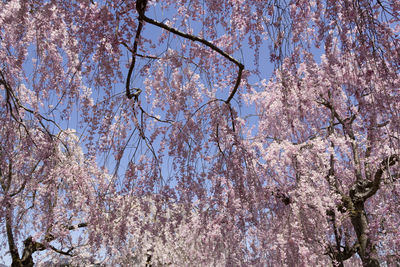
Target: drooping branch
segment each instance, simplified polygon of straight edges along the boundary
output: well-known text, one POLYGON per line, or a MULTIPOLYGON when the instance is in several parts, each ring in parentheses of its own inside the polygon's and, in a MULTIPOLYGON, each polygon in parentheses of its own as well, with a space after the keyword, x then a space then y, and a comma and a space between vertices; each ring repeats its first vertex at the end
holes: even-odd
POLYGON ((240 84, 242 73, 244 69, 244 65, 212 43, 202 38, 200 38, 194 35, 182 32, 161 22, 159 22, 150 18, 146 17, 144 13, 141 16, 144 21, 156 26, 157 26, 177 35, 195 42, 199 42, 210 48, 227 59, 238 67, 238 73, 236 81, 234 87, 225 102, 228 104, 232 99, 236 93, 240 84))
POLYGON ((6 101, 7 107, 9 111, 12 118, 19 123, 21 123, 21 120, 16 117, 13 112, 13 106, 17 106, 15 102, 15 97, 11 87, 7 81, 1 69, 0 71, 0 85, 3 85, 4 88, 6 93, 6 101))
POLYGON ((134 96, 136 101, 141 91, 140 89, 135 92, 136 93, 131 93, 130 86, 131 78, 135 65, 136 61, 136 57, 138 44, 140 40, 141 32, 143 28, 143 20, 141 14, 145 11, 147 3, 147 0, 137 0, 136 4, 136 8, 139 14, 139 23, 136 32, 135 40, 133 45, 133 49, 131 50, 130 50, 132 54, 131 63, 128 72, 126 82, 126 95, 128 99, 132 99, 134 96))
POLYGON ((161 22, 159 22, 150 18, 145 15, 145 11, 147 4, 148 0, 136 0, 136 9, 139 15, 139 22, 138 27, 136 33, 133 49, 128 49, 132 54, 132 59, 130 67, 128 73, 126 83, 126 94, 129 99, 133 97, 137 98, 141 91, 137 90, 135 93, 131 93, 130 88, 130 82, 132 74, 135 64, 137 53, 137 48, 143 26, 143 21, 159 27, 172 33, 195 42, 199 42, 210 48, 227 59, 238 67, 238 73, 234 87, 225 102, 229 104, 232 99, 235 95, 241 82, 242 74, 245 66, 233 57, 212 43, 204 39, 194 35, 182 32, 161 22))
POLYGON ((60 126, 53 120, 48 118, 33 110, 28 108, 24 105, 21 102, 21 101, 15 93, 11 86, 6 80, 1 70, 0 71, 0 84, 1 86, 2 84, 5 89, 6 93, 6 101, 11 117, 17 122, 24 127, 27 133, 29 134, 29 132, 26 127, 22 120, 18 111, 18 109, 22 109, 36 117, 43 128, 48 134, 50 136, 52 136, 43 123, 42 120, 44 120, 53 124, 60 130, 62 130, 60 126), (17 111, 17 116, 15 116, 13 110, 17 111))

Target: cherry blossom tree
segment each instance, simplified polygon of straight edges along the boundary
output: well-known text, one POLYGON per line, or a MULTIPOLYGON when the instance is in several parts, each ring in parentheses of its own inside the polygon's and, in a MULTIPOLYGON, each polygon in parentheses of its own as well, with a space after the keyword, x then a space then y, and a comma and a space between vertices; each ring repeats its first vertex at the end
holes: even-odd
POLYGON ((285 58, 281 67, 269 82, 261 81, 259 90, 249 95, 249 99, 255 102, 260 116, 256 146, 266 183, 274 188, 271 194, 282 201, 285 207, 276 210, 279 222, 283 219, 288 222, 277 229, 277 223, 271 223, 270 229, 280 234, 269 236, 267 240, 275 252, 272 257, 283 263, 297 256, 304 259, 296 261, 312 265, 318 255, 328 255, 334 265, 342 266, 348 261, 365 266, 379 266, 382 262, 389 265, 399 263, 399 245, 397 229, 399 220, 398 213, 392 209, 399 202, 399 106, 397 18, 396 3, 360 1, 343 1, 343 3, 324 4, 325 11, 313 13, 313 8, 319 7, 311 4, 303 11, 293 8, 290 12, 308 12, 300 18, 312 17, 319 30, 314 33, 311 26, 293 31, 322 46, 324 53, 318 63, 309 51, 296 48, 292 57, 285 58))
POLYGON ((166 1, 135 0, 73 1, 8 0, 0 2, 0 136, 0 203, 1 245, 11 258, 12 266, 31 266, 68 256, 73 264, 207 266, 368 266, 393 265, 400 262, 399 216, 400 172, 399 16, 400 4, 399 0, 375 1, 365 0, 321 1, 284 0, 166 1))

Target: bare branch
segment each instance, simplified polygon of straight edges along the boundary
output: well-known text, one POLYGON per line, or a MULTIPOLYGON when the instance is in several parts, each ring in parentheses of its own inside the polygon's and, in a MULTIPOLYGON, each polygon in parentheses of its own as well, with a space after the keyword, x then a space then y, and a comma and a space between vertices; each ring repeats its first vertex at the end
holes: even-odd
POLYGON ((133 93, 132 95, 130 88, 130 82, 134 67, 135 67, 137 50, 139 39, 140 41, 141 32, 143 28, 143 21, 141 13, 143 15, 147 4, 147 0, 137 0, 136 3, 136 8, 139 14, 139 23, 137 29, 134 43, 132 51, 130 48, 129 50, 132 54, 131 64, 129 69, 128 72, 126 83, 126 95, 129 99, 133 99, 131 98, 135 97, 136 102, 140 93, 137 94, 133 93))
POLYGON ((147 0, 136 0, 136 8, 138 12, 139 16, 139 22, 138 27, 136 33, 133 49, 130 49, 126 44, 122 43, 132 54, 132 61, 128 73, 126 83, 126 94, 129 99, 133 97, 138 98, 130 92, 130 83, 131 77, 135 64, 137 53, 137 48, 143 26, 143 21, 159 27, 177 35, 182 37, 193 41, 202 43, 227 59, 231 62, 238 66, 238 73, 236 81, 234 87, 225 102, 226 102, 228 105, 236 93, 240 84, 241 79, 244 65, 212 43, 204 39, 191 34, 185 33, 180 31, 161 22, 159 22, 150 18, 145 15, 145 11, 147 4, 147 0))
POLYGON ((228 104, 234 96, 235 95, 240 84, 241 79, 243 70, 244 69, 244 65, 212 43, 202 38, 200 38, 194 35, 185 33, 180 31, 165 24, 152 19, 145 16, 144 12, 142 15, 141 13, 139 18, 142 18, 144 21, 164 29, 170 32, 187 39, 194 41, 199 42, 205 45, 221 55, 227 59, 231 62, 238 66, 238 75, 236 80, 235 85, 229 96, 225 102, 228 104))

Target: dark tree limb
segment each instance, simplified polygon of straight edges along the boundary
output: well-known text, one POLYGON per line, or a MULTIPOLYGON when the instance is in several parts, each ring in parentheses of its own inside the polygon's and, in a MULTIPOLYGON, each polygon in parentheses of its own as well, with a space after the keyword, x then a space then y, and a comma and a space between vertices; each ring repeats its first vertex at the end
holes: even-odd
MULTIPOLYGON (((12 234, 11 227, 10 230, 11 236, 9 236, 9 240, 10 251, 12 258, 12 267, 34 267, 33 257, 33 253, 38 251, 42 251, 48 249, 50 249, 62 255, 69 256, 73 256, 72 251, 74 250, 74 246, 70 248, 66 251, 59 249, 49 244, 49 243, 57 238, 50 233, 47 233, 44 239, 45 243, 38 242, 33 240, 32 236, 30 236, 23 241, 24 247, 21 259, 16 248, 12 234)), ((75 225, 65 226, 64 227, 69 230, 75 230, 79 228, 86 227, 89 225, 86 223, 80 223, 75 225)), ((9 227, 7 227, 7 234, 9 235, 9 227)), ((6 222, 6 226, 8 225, 6 222)))
POLYGON ((147 5, 148 0, 136 0, 136 9, 139 15, 139 22, 138 27, 136 33, 133 49, 128 49, 132 54, 132 58, 130 68, 129 67, 126 83, 126 96, 131 100, 134 96, 137 101, 138 95, 142 91, 138 90, 134 93, 131 92, 130 87, 130 83, 132 74, 135 64, 137 53, 137 48, 143 26, 143 21, 151 24, 161 28, 177 35, 195 42, 199 42, 210 48, 227 59, 231 62, 238 66, 238 73, 234 87, 231 92, 227 99, 225 101, 228 105, 236 93, 240 84, 244 67, 244 65, 212 43, 204 39, 191 34, 185 33, 180 31, 161 22, 159 22, 150 18, 145 15, 145 12, 147 5))
POLYGON ((364 201, 365 200, 372 196, 376 193, 380 186, 384 172, 397 163, 400 162, 400 158, 399 155, 395 154, 386 158, 381 162, 379 167, 374 176, 374 180, 370 183, 368 185, 370 188, 367 192, 364 197, 364 201))
POLYGON ((68 230, 75 230, 79 228, 83 228, 88 226, 88 224, 86 223, 78 223, 80 224, 73 225, 66 227, 68 230))
POLYGON ((278 199, 282 201, 286 206, 292 203, 293 201, 287 194, 283 193, 279 190, 276 191, 278 192, 272 192, 272 196, 273 195, 278 199))
MULTIPOLYGON (((368 180, 364 180, 355 182, 355 183, 350 190, 350 196, 354 201, 359 202, 365 202, 369 198, 376 194, 376 193, 380 187, 382 181, 382 177, 385 171, 386 171, 392 166, 399 162, 400 162, 400 158, 398 154, 394 154, 385 158, 385 159, 381 161, 372 181, 368 180)), ((397 177, 396 175, 392 178, 396 179, 397 177)))
POLYGON ((364 266, 374 267, 379 266, 378 254, 376 246, 373 241, 369 238, 368 229, 368 221, 364 206, 366 200, 376 194, 380 187, 384 173, 389 170, 389 168, 399 162, 400 158, 398 154, 394 154, 387 157, 381 161, 374 175, 374 180, 368 180, 356 181, 354 185, 351 188, 349 193, 350 197, 348 205, 352 224, 357 236, 359 246, 358 253, 362 261, 364 266))
POLYGON ((335 249, 333 246, 329 245, 327 254, 330 256, 334 263, 339 263, 338 267, 343 267, 344 265, 344 261, 345 261, 349 259, 355 254, 356 254, 359 248, 359 244, 360 243, 356 242, 351 246, 340 246, 335 249))
MULTIPOLYGON (((12 219, 11 210, 7 210, 6 213, 5 219, 6 223, 6 230, 9 248, 12 260, 13 263, 19 261, 19 256, 18 249, 15 243, 14 237, 12 229, 12 219)), ((12 204, 8 203, 6 204, 9 206, 12 204)))
POLYGON ((141 32, 143 28, 143 21, 142 14, 144 15, 147 3, 147 0, 137 0, 136 4, 136 8, 139 14, 139 23, 136 32, 134 44, 132 50, 128 50, 132 53, 131 63, 128 71, 126 83, 126 95, 128 99, 132 99, 134 97, 137 102, 138 98, 138 97, 141 91, 140 89, 133 93, 131 92, 130 87, 131 78, 136 61, 136 59, 138 44, 140 40, 141 32))
POLYGON ((202 38, 200 38, 194 35, 182 32, 163 23, 152 19, 145 16, 144 12, 142 15, 138 14, 144 21, 156 26, 157 26, 177 35, 195 42, 199 42, 203 44, 227 59, 231 62, 238 66, 238 75, 233 89, 225 102, 226 102, 228 105, 236 93, 241 81, 242 73, 244 69, 244 65, 212 43, 202 38))

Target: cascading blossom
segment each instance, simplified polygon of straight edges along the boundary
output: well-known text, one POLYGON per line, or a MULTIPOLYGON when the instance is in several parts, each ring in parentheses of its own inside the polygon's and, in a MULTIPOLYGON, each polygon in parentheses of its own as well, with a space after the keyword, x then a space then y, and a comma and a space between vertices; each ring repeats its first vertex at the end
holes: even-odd
POLYGON ((400 142, 399 1, 332 0, 221 0, 164 1, 78 0, 9 0, 0 3, 0 254, 11 266, 41 266, 67 262, 72 265, 141 266, 390 266, 400 262, 399 220, 400 142))

